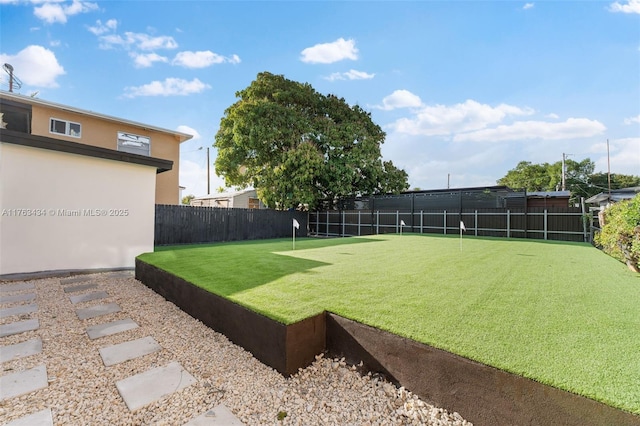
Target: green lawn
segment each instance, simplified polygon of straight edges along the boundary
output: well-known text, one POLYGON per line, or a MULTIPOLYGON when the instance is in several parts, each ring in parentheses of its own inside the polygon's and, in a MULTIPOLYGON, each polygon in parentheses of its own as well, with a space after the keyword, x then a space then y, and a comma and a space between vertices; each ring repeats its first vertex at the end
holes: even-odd
POLYGON ((459 237, 404 234, 340 239, 304 239, 296 241, 296 250, 292 251, 291 239, 158 248, 158 252, 143 254, 140 258, 210 291, 223 296, 283 323, 292 323, 325 310, 563 389, 586 396, 640 415, 640 275, 628 271, 626 266, 586 244, 465 237, 461 249, 459 237))

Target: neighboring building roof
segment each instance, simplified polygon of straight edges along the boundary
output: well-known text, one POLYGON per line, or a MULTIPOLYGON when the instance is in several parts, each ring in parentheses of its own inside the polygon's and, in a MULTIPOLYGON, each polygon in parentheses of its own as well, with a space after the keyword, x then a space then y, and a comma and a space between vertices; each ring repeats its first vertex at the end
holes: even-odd
POLYGON ((194 136, 188 134, 137 122, 102 114, 65 105, 47 101, 41 99, 23 95, 17 94, 10 92, 0 91, 0 98, 12 100, 33 105, 39 105, 45 107, 53 108, 96 118, 106 121, 121 123, 157 132, 171 134, 181 143, 192 138, 194 136))
MULTIPOLYGON (((498 185, 493 186, 466 187, 458 188, 435 189, 427 190, 418 190, 402 191, 401 194, 423 194, 447 192, 479 192, 488 190, 491 191, 501 191, 514 192, 516 191, 506 186, 498 185)), ((388 194, 379 194, 382 195, 390 195, 388 194)))
POLYGON ((211 194, 204 196, 196 197, 191 200, 208 200, 225 199, 229 199, 237 196, 256 191, 255 189, 247 189, 240 191, 232 192, 228 192, 215 194, 211 194))
POLYGON ((640 193, 640 185, 635 187, 631 187, 611 190, 611 195, 609 198, 609 193, 602 192, 587 199, 584 203, 598 204, 602 204, 611 201, 615 202, 627 199, 633 198, 636 194, 640 193))
POLYGON ((539 197, 543 198, 560 197, 570 197, 571 193, 570 191, 531 191, 533 192, 528 192, 525 194, 529 197, 539 197))

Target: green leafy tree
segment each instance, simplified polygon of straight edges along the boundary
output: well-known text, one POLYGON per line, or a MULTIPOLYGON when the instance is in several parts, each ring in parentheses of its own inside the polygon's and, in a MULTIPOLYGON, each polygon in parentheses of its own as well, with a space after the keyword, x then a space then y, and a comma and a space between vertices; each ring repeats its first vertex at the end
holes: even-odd
POLYGON ((509 170, 505 176, 497 181, 498 184, 507 186, 514 189, 524 189, 528 191, 543 191, 554 190, 558 179, 554 176, 555 171, 551 170, 551 166, 547 163, 541 164, 533 164, 527 161, 522 161, 513 169, 509 170))
MULTIPOLYGON (((529 192, 534 191, 553 191, 561 188, 562 180, 562 162, 535 164, 523 160, 513 169, 508 171, 506 175, 497 181, 498 184, 507 186, 514 189, 525 189, 529 192)), ((565 162, 565 188, 570 191, 572 199, 578 201, 581 197, 588 198, 601 192, 606 192, 608 188, 607 173, 594 173, 595 163, 588 158, 580 161, 575 161, 568 158, 565 162)), ((631 175, 617 174, 611 174, 611 189, 616 189, 640 185, 640 177, 631 175)))
POLYGON ((408 189, 408 175, 389 161, 382 161, 380 147, 386 135, 372 120, 370 114, 357 106, 349 106, 344 99, 331 95, 326 96, 319 93, 310 85, 289 80, 280 75, 262 72, 247 88, 236 93, 239 100, 226 110, 214 143, 218 153, 215 163, 216 172, 225 178, 225 185, 242 187, 253 186, 257 191, 259 197, 268 207, 285 208, 297 207, 300 203, 315 207, 321 200, 353 195, 398 192, 408 189))
POLYGON ((182 200, 182 204, 185 205, 190 205, 190 201, 194 198, 195 198, 195 196, 191 194, 188 195, 183 197, 182 200))
POLYGON ((604 213, 604 224, 601 230, 595 237, 595 243, 602 247, 605 252, 627 264, 630 269, 636 272, 640 272, 640 193, 631 200, 627 200, 612 204, 604 213))
MULTIPOLYGON (((589 176, 587 184, 583 184, 582 188, 585 194, 585 198, 588 198, 599 193, 608 191, 609 187, 609 181, 607 173, 594 173, 589 176)), ((611 189, 617 189, 640 186, 640 177, 638 176, 629 175, 612 173, 610 177, 611 179, 611 189)))

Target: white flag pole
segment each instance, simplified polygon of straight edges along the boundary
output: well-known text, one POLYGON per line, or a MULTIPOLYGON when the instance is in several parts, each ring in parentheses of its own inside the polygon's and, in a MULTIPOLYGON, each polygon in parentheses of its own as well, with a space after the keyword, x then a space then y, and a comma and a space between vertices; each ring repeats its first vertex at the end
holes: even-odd
POLYGON ((293 219, 292 227, 293 227, 292 231, 293 237, 293 250, 295 250, 295 241, 296 229, 299 229, 299 224, 297 220, 295 219, 293 219))
POLYGON ((463 222, 464 221, 460 221, 460 251, 462 251, 462 241, 463 231, 466 230, 465 226, 463 222))
POLYGON ((403 232, 403 227, 406 225, 404 221, 402 219, 400 222, 400 231, 401 237, 403 232))

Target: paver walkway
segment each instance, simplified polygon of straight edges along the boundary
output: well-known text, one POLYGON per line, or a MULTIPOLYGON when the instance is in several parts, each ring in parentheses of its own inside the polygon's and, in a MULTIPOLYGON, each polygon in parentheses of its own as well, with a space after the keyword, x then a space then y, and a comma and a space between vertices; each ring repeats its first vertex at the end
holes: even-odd
MULTIPOLYGON (((17 335, 39 329, 39 322, 38 318, 22 319, 16 319, 22 316, 37 313, 38 305, 34 303, 13 305, 20 302, 31 302, 36 299, 35 284, 28 282, 23 283, 0 285, 0 302, 3 306, 10 305, 12 306, 0 308, 0 318, 8 318, 13 321, 0 325, 0 338, 17 335), (28 294, 23 292, 29 290, 28 294)), ((0 376, 0 401, 4 401, 45 388, 48 384, 46 365, 39 365, 35 367, 10 373, 0 376)), ((0 363, 5 363, 13 360, 38 354, 42 352, 42 339, 38 337, 13 344, 0 344, 0 363)), ((10 423, 11 426, 48 426, 53 425, 51 410, 47 409, 26 416, 10 423)))
MULTIPOLYGON (((90 341, 140 328, 133 319, 109 320, 109 315, 121 312, 121 307, 116 303, 90 303, 110 298, 109 294, 85 276, 77 276, 58 280, 69 301, 69 309, 74 311, 79 322, 105 316, 105 322, 86 327, 86 340, 90 341), (76 309, 74 305, 82 306, 76 309)), ((160 399, 194 384, 197 380, 176 361, 159 367, 149 364, 149 369, 113 383, 129 410, 136 411, 160 399)), ((37 299, 37 290, 32 282, 13 284, 0 284, 0 318, 8 318, 0 327, 0 338, 17 335, 31 331, 39 331, 40 321, 33 316, 37 315, 38 305, 32 302, 37 299), (32 318, 24 319, 25 314, 32 318)), ((0 376, 0 402, 48 387, 46 364, 34 367, 0 376)), ((106 368, 112 368, 119 364, 164 350, 152 336, 147 336, 100 348, 98 352, 106 368)), ((0 364, 21 358, 39 354, 43 349, 43 342, 40 336, 11 344, 4 344, 0 339, 0 364)), ((188 421, 188 426, 243 425, 226 407, 220 405, 188 421)), ((49 426, 54 424, 56 407, 50 407, 9 422, 9 426, 49 426)), ((113 273, 113 278, 132 277, 129 272, 113 273)))

